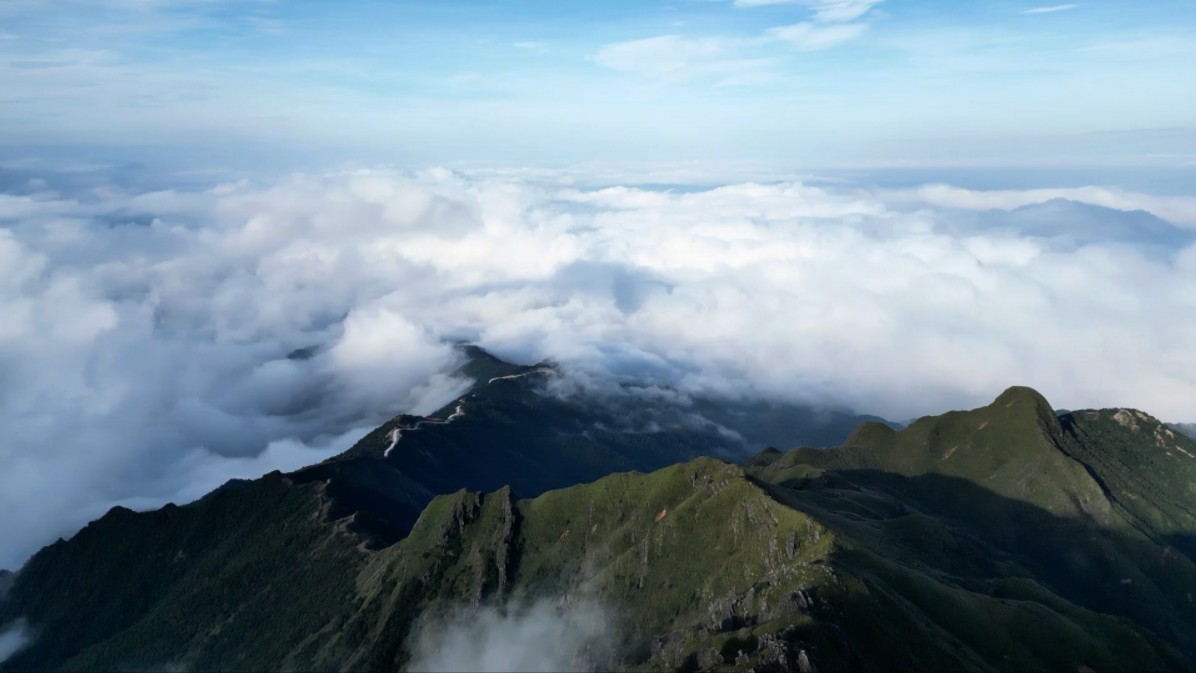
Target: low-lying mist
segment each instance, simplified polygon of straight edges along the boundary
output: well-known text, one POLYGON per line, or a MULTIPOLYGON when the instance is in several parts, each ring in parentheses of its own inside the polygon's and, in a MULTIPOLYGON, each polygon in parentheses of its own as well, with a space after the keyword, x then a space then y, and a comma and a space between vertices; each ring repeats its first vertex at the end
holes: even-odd
POLYGON ((504 608, 484 607, 472 610, 461 609, 446 617, 425 621, 412 635, 410 648, 413 653, 406 670, 435 672, 470 671, 500 672, 505 671, 552 672, 605 670, 604 665, 609 663, 612 622, 606 610, 596 602, 582 600, 562 608, 559 601, 541 600, 528 605, 515 605, 504 608))
POLYGON ((15 623, 9 625, 0 631, 0 663, 2 663, 30 643, 30 635, 27 626, 23 620, 20 620, 15 623))

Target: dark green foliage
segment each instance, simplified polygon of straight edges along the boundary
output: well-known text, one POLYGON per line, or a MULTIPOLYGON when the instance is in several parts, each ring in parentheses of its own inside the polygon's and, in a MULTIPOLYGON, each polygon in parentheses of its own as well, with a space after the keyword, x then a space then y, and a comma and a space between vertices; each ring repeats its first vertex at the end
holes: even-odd
POLYGON ((341 608, 338 604, 352 593, 353 572, 364 556, 355 538, 340 527, 328 524, 321 509, 329 504, 318 485, 300 486, 275 472, 243 489, 225 489, 187 507, 169 507, 144 515, 117 508, 67 542, 59 542, 41 551, 23 568, 4 608, 6 616, 24 616, 38 631, 31 645, 3 664, 14 670, 53 668, 110 670, 175 668, 216 669, 272 669, 283 664, 292 645, 325 625, 341 608))
MULTIPOLYGON (((786 487, 788 501, 889 563, 979 594, 1024 598, 1024 594, 1004 594, 1011 587, 1033 587, 1030 598, 1036 602, 1121 616, 1149 630, 1107 652, 1111 655, 1160 637, 1184 653, 1164 656, 1157 664, 1176 666, 1196 655, 1196 609, 1190 597, 1196 589, 1196 566, 1183 546, 1182 531, 1193 531, 1192 460, 1184 453, 1191 444, 1144 414, 1125 410, 1069 413, 1057 420, 1047 403, 1033 390, 1014 388, 985 408, 921 419, 899 433, 874 425, 862 426, 842 449, 802 450, 757 456, 753 473, 786 487)), ((1112 668, 1145 668, 1145 661, 1109 660, 1112 668)), ((1049 660, 1026 661, 1023 668, 1053 668, 1049 660)))
POLYGON ((1059 418, 1070 440, 1065 445, 1070 454, 1088 466, 1112 503, 1134 526, 1157 540, 1170 540, 1191 558, 1196 557, 1196 547, 1191 546, 1192 532, 1196 530, 1196 440, 1173 430, 1140 411, 1118 409, 1069 413, 1059 418))
MULTIPOLYGON (((420 623, 489 605, 510 609, 542 598, 563 605, 591 601, 608 609, 614 626, 593 664, 637 670, 1035 670, 1192 670, 1196 661, 1196 578, 1192 542, 1196 537, 1196 444, 1140 412, 1118 410, 1055 413, 1035 391, 1013 387, 986 408, 920 419, 900 431, 880 422, 863 423, 836 449, 765 450, 741 466, 694 455, 723 449, 728 436, 707 423, 641 428, 650 411, 538 393, 546 373, 488 383, 490 378, 532 372, 474 354, 475 376, 490 376, 463 399, 467 414, 451 423, 407 431, 390 459, 380 457, 391 428, 421 420, 399 416, 344 455, 293 474, 228 484, 197 503, 142 514, 116 509, 68 541, 46 547, 22 569, 0 607, 0 625, 24 617, 37 633, 32 644, 0 669, 391 670, 411 659, 410 636, 420 623)), ((784 416, 765 404, 755 416, 732 405, 719 420, 784 416)))

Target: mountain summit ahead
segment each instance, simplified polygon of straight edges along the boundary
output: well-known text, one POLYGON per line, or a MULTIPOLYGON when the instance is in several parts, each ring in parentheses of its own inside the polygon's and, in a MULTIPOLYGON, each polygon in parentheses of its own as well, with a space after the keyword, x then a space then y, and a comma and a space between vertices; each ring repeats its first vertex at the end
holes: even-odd
MULTIPOLYGON (((20 570, 0 605, 0 624, 25 624, 32 638, 0 667, 6 670, 302 670, 461 669, 501 660, 523 669, 762 670, 1190 670, 1196 661, 1196 567, 1192 542, 1196 537, 1196 443, 1137 410, 1077 411, 1058 416, 1035 390, 1013 387, 984 408, 923 418, 900 430, 873 420, 860 424, 834 449, 767 450, 740 464, 730 462, 757 428, 786 415, 778 405, 727 406, 718 422, 696 412, 714 401, 674 408, 630 390, 624 398, 556 391, 551 366, 517 367, 474 353, 474 389, 430 418, 398 416, 343 455, 299 472, 228 484, 195 503, 140 514, 117 508, 70 539, 44 548, 20 570)), ((793 435, 824 431, 799 423, 812 412, 793 409, 793 435)))

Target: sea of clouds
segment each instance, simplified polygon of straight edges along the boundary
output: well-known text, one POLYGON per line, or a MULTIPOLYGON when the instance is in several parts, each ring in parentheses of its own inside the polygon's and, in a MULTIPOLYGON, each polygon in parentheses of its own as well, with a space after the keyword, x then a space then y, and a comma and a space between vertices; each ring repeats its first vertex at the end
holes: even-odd
POLYGON ((399 411, 429 412, 460 393, 463 383, 449 375, 461 358, 447 342, 466 339, 522 363, 554 357, 565 369, 593 378, 644 378, 686 391, 843 405, 895 419, 984 404, 1010 384, 1034 385, 1059 407, 1136 406, 1173 422, 1194 420, 1196 392, 1196 199, 1096 187, 985 192, 940 185, 886 190, 848 183, 797 181, 694 187, 583 186, 567 175, 544 172, 407 172, 377 168, 154 192, 103 182, 68 190, 38 179, 9 186, 0 196, 0 537, 0 567, 16 567, 38 548, 119 504, 136 508, 191 500, 229 479, 300 467, 344 449, 369 428, 399 411))

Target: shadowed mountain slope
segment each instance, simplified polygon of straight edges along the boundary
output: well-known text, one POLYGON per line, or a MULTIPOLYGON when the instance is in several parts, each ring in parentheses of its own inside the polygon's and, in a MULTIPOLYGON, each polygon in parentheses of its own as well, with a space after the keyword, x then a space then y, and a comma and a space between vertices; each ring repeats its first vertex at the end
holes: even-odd
MULTIPOLYGON (((736 456, 763 445, 745 440, 759 424, 751 406, 741 403, 731 419, 739 426, 725 427, 706 419, 685 404, 645 405, 638 394, 594 396, 554 394, 547 389, 557 376, 549 365, 522 366, 506 363, 477 348, 465 346, 466 361, 458 374, 476 381, 469 392, 430 417, 400 415, 370 433, 344 454, 285 476, 276 473, 254 481, 232 481, 199 502, 139 515, 118 507, 71 539, 47 547, 25 565, 10 596, 0 605, 0 625, 23 618, 38 626, 35 642, 3 665, 18 668, 55 668, 85 648, 121 634, 131 642, 162 642, 161 659, 145 658, 114 663, 115 667, 154 668, 169 665, 183 635, 165 625, 191 623, 184 612, 169 618, 161 614, 196 600, 217 610, 237 604, 234 588, 267 578, 285 595, 284 587, 335 584, 344 578, 317 577, 322 564, 297 568, 291 565, 317 548, 335 552, 326 568, 339 572, 351 568, 355 554, 386 548, 405 537, 434 496, 459 490, 495 491, 506 486, 530 496, 626 470, 650 470, 705 454, 736 456), (200 596, 211 581, 233 592, 218 598, 200 596), (225 576, 239 571, 239 558, 253 578, 225 576), (158 641, 143 632, 152 624, 158 641), (139 630, 122 631, 140 622, 139 630)), ((788 425, 794 434, 845 433, 862 417, 831 413, 770 404, 760 407, 773 416, 766 425, 775 433, 788 425)), ((243 609, 221 618, 194 617, 196 624, 266 618, 307 602, 275 600, 267 594, 260 615, 243 609)), ((229 626, 211 627, 221 634, 237 633, 228 647, 241 647, 245 666, 271 669, 270 648, 260 649, 261 660, 246 651, 251 625, 239 631, 229 626)), ((227 659, 218 645, 205 650, 204 667, 243 666, 241 659, 227 659)), ((314 607, 288 622, 309 628, 322 612, 314 607)))
POLYGON ((510 616, 546 600, 564 619, 580 610, 597 610, 609 625, 578 652, 578 663, 599 669, 686 670, 1173 670, 1194 668, 1196 567, 1189 552, 1192 444, 1144 414, 1125 410, 1077 411, 1058 417, 1036 391, 1014 387, 981 409, 920 419, 901 431, 875 422, 861 424, 841 448, 762 452, 742 466, 702 457, 646 473, 625 472, 520 499, 518 487, 448 489, 438 466, 481 461, 491 472, 461 467, 464 481, 542 486, 550 473, 537 461, 569 459, 579 480, 591 466, 639 459, 664 461, 689 449, 718 447, 728 436, 708 423, 677 431, 636 432, 612 405, 593 402, 594 416, 581 415, 581 399, 536 393, 536 379, 554 376, 529 368, 498 372, 437 416, 443 423, 399 416, 343 456, 292 474, 231 483, 194 504, 141 514, 115 509, 72 539, 46 547, 21 570, 0 606, 0 625, 24 618, 36 636, 0 669, 135 670, 383 670, 410 665, 421 626, 471 618, 492 607, 510 616), (388 457, 396 425, 407 426, 388 457))
MULTIPOLYGON (((899 433, 869 423, 860 427, 845 446, 834 450, 796 449, 787 453, 767 452, 750 461, 753 474, 784 486, 809 507, 817 507, 856 528, 861 520, 876 519, 876 524, 856 533, 872 535, 871 547, 898 559, 928 542, 894 537, 882 513, 897 507, 917 519, 933 522, 938 531, 933 537, 947 549, 971 549, 952 564, 988 559, 977 578, 1009 576, 1029 579, 1076 605, 1133 619, 1192 656, 1196 651, 1196 566, 1190 549, 1196 461, 1196 446, 1145 413, 1129 410, 1078 411, 1056 418, 1044 398, 1028 388, 1011 388, 985 408, 920 419, 899 433)), ((949 561, 954 555, 944 553, 938 562, 949 561)))
POLYGON ((522 496, 534 496, 547 490, 593 481, 612 472, 655 469, 702 455, 738 459, 765 446, 780 435, 838 441, 860 422, 874 417, 773 402, 732 402, 726 404, 674 395, 645 397, 645 389, 627 386, 598 393, 572 390, 556 385, 561 377, 549 362, 524 367, 506 363, 476 347, 465 346, 466 362, 459 372, 477 383, 464 395, 427 418, 403 414, 372 431, 342 455, 293 474, 297 483, 327 482, 338 515, 356 514, 353 525, 379 548, 402 538, 432 496, 464 488, 486 492, 509 486, 522 496))

